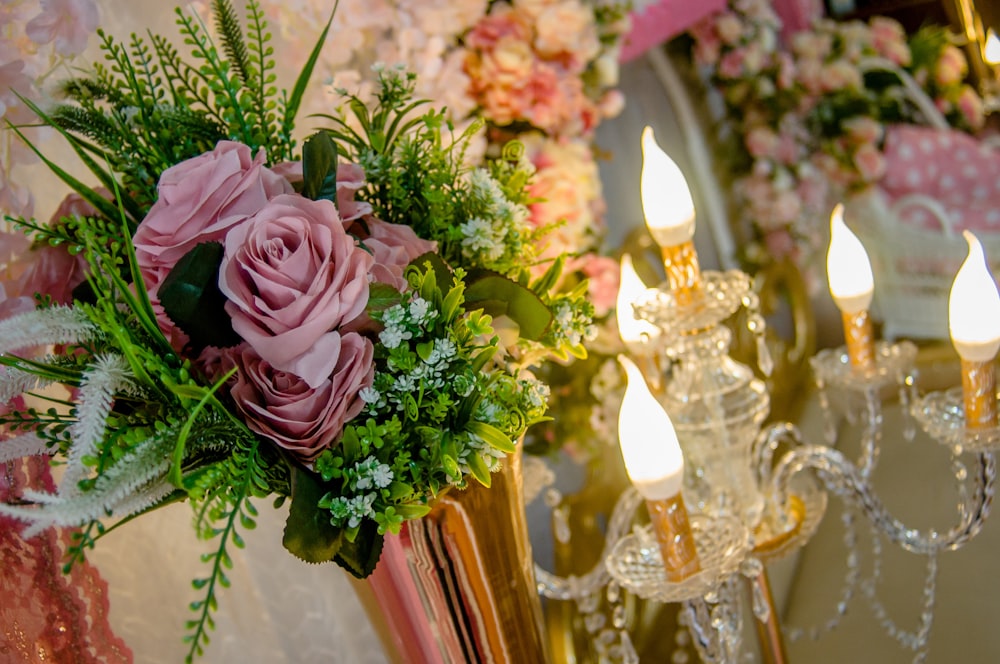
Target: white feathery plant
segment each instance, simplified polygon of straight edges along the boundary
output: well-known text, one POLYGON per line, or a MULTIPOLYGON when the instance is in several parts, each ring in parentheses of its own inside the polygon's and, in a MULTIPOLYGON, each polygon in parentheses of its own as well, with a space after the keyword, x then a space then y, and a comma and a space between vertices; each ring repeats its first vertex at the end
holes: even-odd
POLYGON ((6 404, 16 397, 30 391, 44 387, 54 382, 40 376, 12 367, 0 367, 0 404, 6 404))
POLYGON ((0 353, 6 353, 26 348, 59 344, 78 344, 94 338, 98 332, 97 328, 82 311, 72 307, 60 305, 31 311, 0 321, 0 353))
POLYGON ((110 516, 124 517, 147 509, 175 488, 165 480, 171 464, 169 455, 177 435, 176 429, 161 430, 144 441, 102 472, 90 490, 73 495, 52 494, 35 490, 24 490, 22 498, 33 505, 12 505, 0 503, 0 513, 28 523, 23 536, 30 537, 52 526, 70 527, 79 526, 110 516))
POLYGON ((43 455, 49 453, 48 442, 40 438, 33 432, 28 432, 6 440, 0 440, 0 464, 6 463, 26 457, 43 455))
POLYGON ((71 443, 68 453, 66 470, 60 485, 60 494, 68 497, 80 494, 78 483, 89 474, 84 459, 95 452, 105 436, 107 417, 111 411, 116 393, 134 393, 135 389, 128 363, 123 357, 115 354, 104 353, 97 356, 84 372, 76 401, 76 422, 70 427, 71 443))

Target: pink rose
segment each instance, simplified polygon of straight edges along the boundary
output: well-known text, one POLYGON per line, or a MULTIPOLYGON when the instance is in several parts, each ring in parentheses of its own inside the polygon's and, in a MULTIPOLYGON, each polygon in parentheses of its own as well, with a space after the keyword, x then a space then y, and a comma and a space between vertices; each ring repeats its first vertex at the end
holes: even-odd
MULTIPOLYGON (((344 163, 338 165, 336 177, 337 201, 338 212, 345 225, 364 216, 372 214, 372 208, 369 203, 354 200, 356 192, 366 185, 363 167, 352 163, 344 163)), ((274 165, 271 170, 285 178, 293 186, 301 183, 303 179, 303 172, 301 160, 292 162, 284 162, 274 165)))
POLYGON ((853 160, 859 174, 864 182, 872 182, 881 178, 886 173, 886 165, 884 157, 877 147, 871 144, 866 144, 859 147, 857 151, 854 153, 853 160))
POLYGON ((976 130, 980 129, 984 126, 985 120, 983 103, 982 99, 970 85, 963 85, 956 104, 963 117, 972 129, 976 130))
POLYGON ((345 424, 358 415, 365 405, 358 395, 362 389, 371 385, 373 378, 373 343, 357 333, 340 334, 333 332, 326 352, 332 357, 332 370, 315 385, 311 385, 295 374, 276 369, 246 344, 233 356, 240 369, 230 392, 251 430, 271 440, 304 462, 311 462, 325 449, 331 446, 342 433, 345 424))
POLYGON ((329 376, 337 360, 336 349, 341 340, 336 328, 355 319, 364 311, 368 297, 368 275, 374 259, 347 234, 332 202, 325 200, 313 201, 297 195, 281 195, 271 201, 226 236, 224 256, 220 268, 219 286, 228 299, 226 310, 232 318, 233 328, 274 370, 290 372, 302 377, 310 387, 316 388, 329 376))
POLYGON ((19 284, 20 294, 31 297, 36 293, 48 294, 55 303, 68 304, 73 300, 72 291, 86 279, 87 264, 82 254, 73 256, 62 246, 52 246, 45 243, 32 251, 23 258, 30 261, 26 270, 22 275, 19 284))
POLYGON ((751 156, 755 158, 773 157, 776 151, 778 144, 778 136, 770 128, 762 126, 758 126, 751 129, 747 134, 745 139, 746 146, 751 156))
POLYGON ((373 281, 387 284, 401 291, 405 289, 406 282, 403 276, 406 267, 414 259, 423 254, 437 250, 437 243, 419 238, 411 227, 382 221, 374 218, 366 219, 367 233, 359 223, 352 228, 353 234, 361 238, 362 244, 372 252, 375 261, 370 272, 373 281))
POLYGON ((934 73, 935 81, 942 86, 948 86, 957 84, 961 82, 967 72, 968 68, 966 58, 962 52, 955 45, 947 44, 942 50, 940 57, 936 65, 934 73))
POLYGON ((180 163, 164 171, 158 184, 158 199, 140 225, 133 239, 137 260, 152 295, 172 267, 189 251, 200 243, 222 240, 230 228, 257 212, 274 196, 294 192, 287 180, 263 166, 266 158, 262 150, 254 157, 247 145, 229 141, 220 141, 214 150, 180 163))
POLYGON ((588 254, 580 259, 585 261, 581 270, 588 280, 588 293, 590 302, 594 305, 596 316, 605 316, 616 304, 617 295, 620 287, 620 268, 618 262, 611 257, 588 254))

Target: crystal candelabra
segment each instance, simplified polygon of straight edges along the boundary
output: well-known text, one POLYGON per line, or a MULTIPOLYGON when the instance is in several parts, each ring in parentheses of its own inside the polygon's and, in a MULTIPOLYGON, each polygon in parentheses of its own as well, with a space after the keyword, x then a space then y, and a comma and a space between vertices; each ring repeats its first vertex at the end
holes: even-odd
MULTIPOLYGON (((661 553, 664 536, 656 524, 633 526, 649 482, 630 475, 637 486, 621 494, 607 526, 605 548, 597 567, 583 575, 563 579, 538 568, 539 591, 550 599, 585 601, 606 588, 615 599, 623 588, 647 600, 682 603, 681 622, 687 627, 700 658, 707 662, 734 662, 742 650, 742 590, 748 587, 765 662, 784 662, 786 655, 764 568, 807 544, 824 516, 829 491, 862 514, 876 531, 903 549, 929 558, 921 625, 913 635, 900 630, 889 620, 870 587, 861 587, 890 633, 924 659, 932 615, 936 553, 962 547, 980 531, 990 511, 996 472, 993 451, 1000 448, 993 360, 1000 342, 1000 298, 978 243, 972 237, 966 266, 985 272, 985 279, 963 297, 971 303, 975 330, 956 331, 959 282, 965 280, 960 270, 952 297, 952 335, 963 361, 963 388, 917 397, 915 367, 917 352, 914 344, 875 342, 866 316, 871 297, 871 271, 859 241, 842 224, 841 209, 834 210, 828 266, 831 289, 844 318, 846 347, 821 351, 810 360, 826 422, 826 444, 808 444, 793 423, 777 423, 761 429, 769 410, 769 394, 752 369, 729 356, 731 332, 723 323, 741 308, 747 309, 747 325, 757 340, 758 364, 765 375, 770 368, 758 298, 746 273, 700 271, 693 245, 693 207, 679 171, 656 146, 649 131, 644 136, 643 203, 651 233, 662 249, 666 281, 658 287, 619 299, 619 313, 630 303, 636 318, 619 315, 620 332, 630 355, 645 358, 647 381, 673 425, 683 453, 683 495, 691 510, 690 527, 700 564, 697 571, 678 580, 661 553), (958 522, 946 531, 912 529, 889 512, 869 481, 878 459, 883 426, 883 396, 895 387, 905 416, 903 436, 912 439, 917 425, 958 455, 964 450, 977 454, 973 471, 954 461, 957 479, 972 475, 972 488, 961 482, 958 522), (861 423, 861 456, 854 462, 830 445, 836 440, 838 415, 861 423), (650 163, 660 165, 657 188, 646 187, 650 163), (847 260, 847 277, 838 276, 837 260, 847 260)), ((622 661, 638 662, 620 615, 615 618, 621 644, 616 651, 622 661)), ((853 565, 837 613, 842 613, 859 580, 853 565)), ((853 512, 844 512, 848 545, 856 545, 853 512)), ((638 282, 624 259, 622 287, 638 282)))

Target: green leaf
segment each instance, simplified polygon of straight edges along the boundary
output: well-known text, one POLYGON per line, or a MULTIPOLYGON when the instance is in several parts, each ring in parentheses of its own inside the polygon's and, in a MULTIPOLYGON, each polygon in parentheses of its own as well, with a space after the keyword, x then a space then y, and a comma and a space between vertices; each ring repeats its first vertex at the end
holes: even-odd
POLYGON ((182 257, 169 273, 159 289, 158 295, 166 313, 190 338, 192 347, 197 351, 207 346, 227 347, 239 343, 240 338, 233 330, 230 318, 224 308, 226 298, 218 287, 219 269, 223 253, 222 244, 215 242, 206 242, 198 245, 182 257))
POLYGON ((466 459, 472 474, 481 484, 488 488, 491 486, 491 474, 485 462, 479 454, 474 452, 467 455, 466 459))
POLYGON ((491 425, 484 422, 473 420, 468 423, 466 428, 469 432, 479 436, 488 444, 496 449, 508 453, 514 452, 516 448, 510 437, 506 435, 499 429, 491 425))
POLYGON ((399 303, 401 299, 401 293, 393 287, 387 284, 376 282, 371 282, 369 286, 369 298, 367 308, 369 312, 374 312, 383 311, 399 303))
POLYGON ((378 525, 367 519, 362 522, 358 532, 353 542, 344 542, 334 560, 342 567, 359 579, 364 579, 373 572, 380 558, 384 541, 384 536, 378 534, 378 525))
POLYGON ((324 510, 319 509, 318 504, 324 494, 325 490, 314 474, 299 467, 293 467, 291 482, 291 504, 283 536, 282 543, 288 551, 305 562, 314 563, 326 562, 334 559, 343 544, 342 530, 332 525, 329 520, 329 514, 324 510))
POLYGON ((296 116, 313 71, 318 60, 339 4, 339 0, 337 0, 327 22, 317 40, 311 52, 296 81, 286 107, 284 120, 285 124, 290 126, 296 116))
POLYGON ((430 513, 431 509, 429 505, 415 504, 402 504, 395 506, 395 509, 397 514, 408 520, 422 518, 430 513))
POLYGON ((519 325, 521 337, 531 340, 539 340, 543 335, 552 321, 553 315, 543 301, 531 290, 501 275, 485 271, 479 271, 474 275, 470 275, 465 292, 466 309, 481 308, 487 313, 494 317, 505 315, 519 325))
POLYGON ((320 131, 309 137, 303 144, 303 184, 302 195, 312 200, 328 200, 336 202, 337 148, 327 131, 320 131))

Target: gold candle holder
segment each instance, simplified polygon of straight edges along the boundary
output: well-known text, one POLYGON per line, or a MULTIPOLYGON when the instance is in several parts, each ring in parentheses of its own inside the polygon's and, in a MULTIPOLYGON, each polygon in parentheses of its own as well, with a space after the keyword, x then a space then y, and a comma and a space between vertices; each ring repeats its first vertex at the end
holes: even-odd
POLYGON ((658 500, 647 500, 646 503, 656 537, 660 547, 668 582, 677 583, 683 581, 701 570, 700 564, 690 524, 682 496, 679 492, 674 498, 658 500))
POLYGON ((843 325, 846 345, 851 366, 859 369, 871 369, 875 367, 874 334, 871 319, 867 310, 863 310, 854 314, 842 312, 843 325))
POLYGON ((997 426, 997 409, 995 371, 993 360, 981 361, 974 361, 961 358, 961 364, 962 382, 966 427, 970 429, 992 428, 997 426))
POLYGON ((701 280, 701 273, 696 249, 693 240, 689 240, 680 244, 664 246, 660 247, 667 281, 679 305, 686 306, 691 304, 700 288, 701 280))

